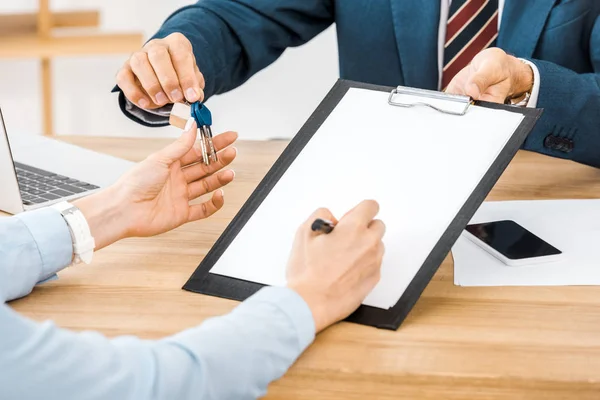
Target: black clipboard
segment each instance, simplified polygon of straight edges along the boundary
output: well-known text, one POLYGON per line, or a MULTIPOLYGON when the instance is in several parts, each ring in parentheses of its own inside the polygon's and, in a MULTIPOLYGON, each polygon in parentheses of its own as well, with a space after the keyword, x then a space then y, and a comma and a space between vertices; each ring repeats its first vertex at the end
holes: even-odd
MULTIPOLYGON (((400 92, 432 98, 443 98, 458 102, 465 102, 463 114, 471 101, 463 96, 453 96, 437 92, 406 88, 395 88, 368 84, 344 80, 338 80, 331 90, 281 155, 202 261, 183 288, 189 291, 234 300, 243 301, 265 286, 257 283, 208 273, 286 171, 344 96, 350 88, 359 88, 390 93, 389 104, 393 106, 411 107, 416 106, 432 106, 425 103, 403 104, 394 102, 392 97, 400 92)), ((397 303, 388 310, 362 305, 350 316, 345 320, 384 329, 397 330, 404 320, 468 223, 476 212, 534 127, 542 113, 540 109, 523 108, 484 102, 475 102, 479 106, 494 109, 500 109, 524 115, 522 122, 481 181, 432 250, 419 270, 397 303)), ((448 112, 457 115, 463 115, 459 112, 448 112)))

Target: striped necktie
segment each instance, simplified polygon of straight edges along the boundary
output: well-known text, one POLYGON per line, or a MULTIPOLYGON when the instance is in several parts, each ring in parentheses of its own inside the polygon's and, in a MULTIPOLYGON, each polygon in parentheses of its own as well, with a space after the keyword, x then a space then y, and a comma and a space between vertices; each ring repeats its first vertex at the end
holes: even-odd
POLYGON ((442 79, 442 88, 445 89, 451 81, 461 70, 467 66, 478 53, 487 48, 495 46, 498 33, 498 0, 452 0, 449 11, 444 56, 444 65, 442 79))

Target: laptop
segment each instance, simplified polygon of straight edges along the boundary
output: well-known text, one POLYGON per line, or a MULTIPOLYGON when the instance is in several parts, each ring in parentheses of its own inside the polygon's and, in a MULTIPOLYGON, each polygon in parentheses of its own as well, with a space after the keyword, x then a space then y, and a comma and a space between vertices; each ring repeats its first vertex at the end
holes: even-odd
POLYGON ((0 109, 0 211, 14 214, 43 207, 66 200, 73 200, 94 193, 116 182, 134 163, 40 136, 25 134, 13 134, 9 135, 0 109))

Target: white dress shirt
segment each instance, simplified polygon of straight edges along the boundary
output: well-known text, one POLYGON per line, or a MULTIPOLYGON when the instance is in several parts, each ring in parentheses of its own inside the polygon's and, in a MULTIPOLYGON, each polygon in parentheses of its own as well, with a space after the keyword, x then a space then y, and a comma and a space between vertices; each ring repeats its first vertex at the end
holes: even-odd
MULTIPOLYGON (((448 19, 449 10, 452 0, 441 0, 441 6, 439 30, 438 41, 438 62, 439 80, 438 87, 441 89, 442 76, 443 70, 447 23, 448 19)), ((534 64, 526 60, 520 59, 532 68, 534 75, 534 84, 530 98, 527 104, 527 107, 532 108, 536 108, 538 99, 540 86, 540 76, 539 71, 534 64)), ((499 0, 498 30, 500 30, 505 0, 499 0)))

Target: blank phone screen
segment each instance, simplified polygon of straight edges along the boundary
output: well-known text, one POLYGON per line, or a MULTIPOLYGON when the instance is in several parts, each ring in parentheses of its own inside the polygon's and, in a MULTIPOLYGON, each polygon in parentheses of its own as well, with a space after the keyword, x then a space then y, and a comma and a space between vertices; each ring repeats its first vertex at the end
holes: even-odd
POLYGON ((484 223, 468 225, 466 230, 507 258, 514 260, 519 260, 528 258, 541 257, 561 254, 562 252, 513 221, 507 220, 484 223))

